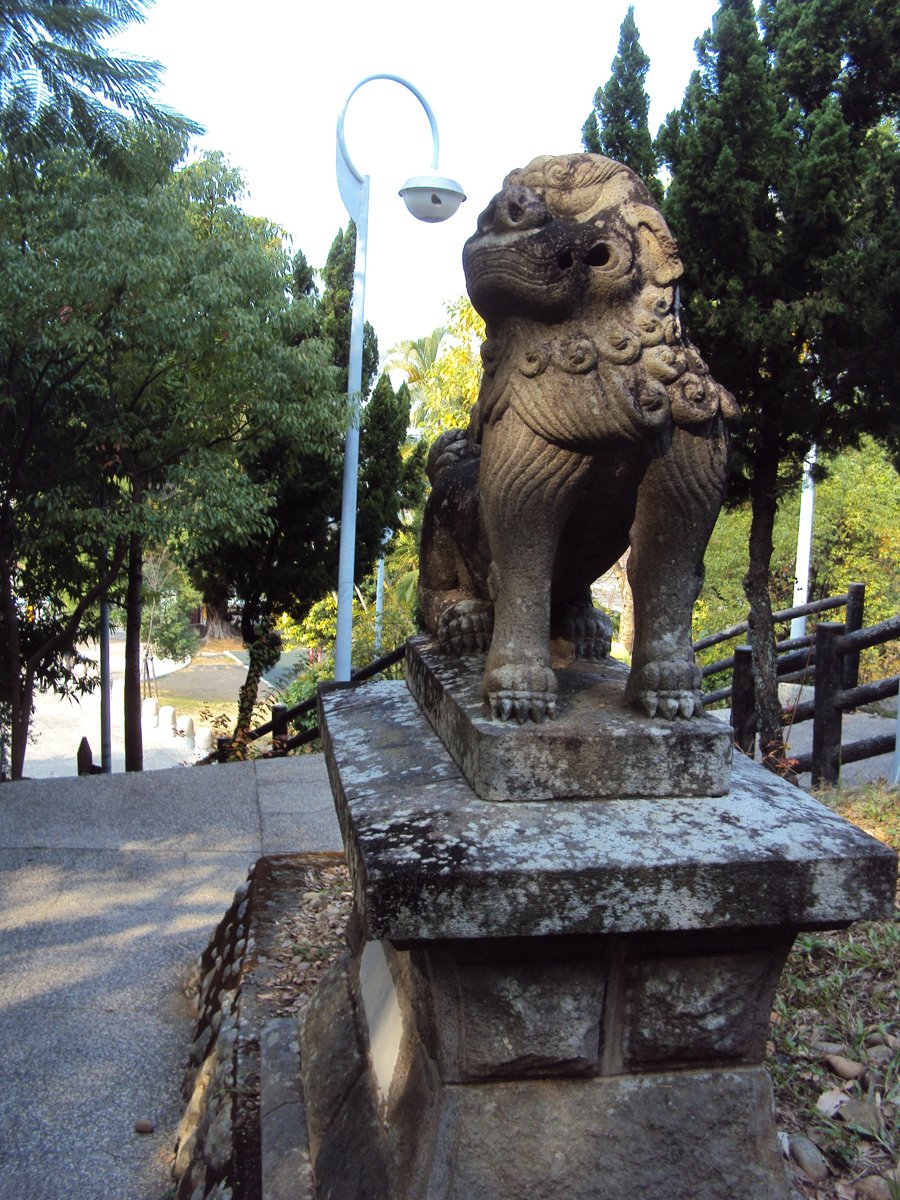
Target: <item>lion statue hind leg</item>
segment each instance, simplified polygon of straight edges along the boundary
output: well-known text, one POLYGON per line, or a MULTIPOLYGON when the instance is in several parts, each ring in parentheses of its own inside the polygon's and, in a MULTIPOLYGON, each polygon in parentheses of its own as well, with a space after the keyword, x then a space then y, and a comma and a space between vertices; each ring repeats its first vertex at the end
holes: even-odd
POLYGON ((613 628, 611 618, 603 611, 594 607, 589 596, 583 602, 569 601, 554 607, 550 634, 571 643, 575 659, 591 662, 602 661, 610 656, 613 628))
POLYGON ((425 628, 437 639, 442 652, 458 656, 488 651, 493 629, 493 604, 487 594, 487 564, 480 524, 478 493, 479 447, 468 440, 465 430, 451 430, 441 435, 432 446, 428 458, 427 470, 432 489, 424 514, 421 544, 418 595, 425 628))

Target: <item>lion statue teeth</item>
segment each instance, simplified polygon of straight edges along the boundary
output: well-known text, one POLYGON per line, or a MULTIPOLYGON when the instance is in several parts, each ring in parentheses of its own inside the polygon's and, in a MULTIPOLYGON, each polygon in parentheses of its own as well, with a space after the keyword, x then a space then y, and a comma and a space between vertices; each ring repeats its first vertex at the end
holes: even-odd
POLYGON ((714 381, 696 349, 683 340, 674 287, 682 269, 674 240, 644 185, 631 170, 599 155, 539 157, 510 175, 480 218, 463 256, 469 296, 486 323, 483 383, 467 429, 444 433, 430 450, 428 469, 432 488, 423 523, 419 591, 426 626, 446 653, 487 652, 483 689, 492 714, 497 720, 540 721, 556 714, 557 681, 551 665, 551 638, 565 638, 579 658, 596 661, 609 654, 612 622, 591 603, 590 585, 630 547, 628 574, 634 595, 635 639, 626 700, 652 717, 687 718, 702 713, 700 675, 691 651, 691 609, 701 586, 703 555, 725 493, 730 426, 740 417, 732 396, 714 381))

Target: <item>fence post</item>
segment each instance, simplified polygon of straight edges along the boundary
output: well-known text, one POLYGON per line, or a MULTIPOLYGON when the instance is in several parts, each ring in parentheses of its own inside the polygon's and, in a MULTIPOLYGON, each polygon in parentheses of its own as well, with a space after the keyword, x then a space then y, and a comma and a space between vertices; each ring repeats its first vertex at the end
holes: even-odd
POLYGON ((288 735, 287 710, 287 705, 278 702, 272 706, 272 751, 278 754, 285 754, 283 743, 287 740, 288 735))
MULTIPOLYGON (((845 610, 845 632, 857 631, 863 627, 863 617, 865 590, 865 583, 851 583, 848 588, 848 598, 845 610)), ((859 672, 860 652, 856 650, 843 655, 842 672, 842 684, 845 689, 857 687, 859 679, 859 672)))
POLYGON ((756 731, 755 692, 752 670, 752 655, 750 646, 744 645, 735 648, 732 681, 731 712, 731 722, 734 732, 735 745, 744 753, 751 757, 755 757, 756 731))
POLYGON ((816 631, 816 667, 814 701, 812 762, 812 786, 835 785, 839 782, 842 715, 835 703, 842 686, 842 662, 837 650, 837 639, 846 631, 841 623, 819 622, 816 631))
POLYGON ((217 750, 217 761, 220 763, 227 763, 232 740, 230 736, 220 736, 216 738, 217 750))
POLYGON ((87 737, 82 737, 76 754, 77 772, 79 776, 86 775, 90 775, 102 773, 102 768, 93 764, 93 759, 92 750, 87 737))

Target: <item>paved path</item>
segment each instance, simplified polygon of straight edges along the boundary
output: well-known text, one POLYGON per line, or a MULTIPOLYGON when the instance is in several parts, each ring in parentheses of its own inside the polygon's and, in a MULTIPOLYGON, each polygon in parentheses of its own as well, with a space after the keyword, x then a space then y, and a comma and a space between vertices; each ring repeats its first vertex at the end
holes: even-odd
MULTIPOLYGON (((100 689, 73 701, 51 693, 36 696, 32 743, 27 748, 24 774, 29 778, 70 777, 77 773, 76 754, 82 737, 88 737, 96 765, 101 759, 100 689)), ((224 701, 237 702, 240 687, 246 679, 246 651, 198 654, 189 665, 157 660, 155 667, 160 692, 176 701, 180 697, 206 700, 215 713, 217 703, 224 701)), ((114 635, 110 645, 112 769, 116 772, 124 771, 124 637, 114 635)), ((144 771, 191 763, 196 759, 193 743, 164 729, 143 724, 144 771)), ((270 694, 274 684, 287 679, 301 654, 300 650, 284 654, 260 687, 260 695, 270 694)), ((91 645, 82 648, 88 657, 97 658, 97 647, 91 645)))
MULTIPOLYGON (((845 745, 883 735, 896 736, 898 725, 896 717, 883 717, 861 711, 844 714, 842 725, 842 743, 845 745)), ((895 768, 894 755, 894 751, 842 766, 840 780, 842 785, 849 786, 880 779, 892 780, 895 768)), ((784 731, 790 754, 797 755, 812 752, 813 721, 806 721, 784 731)), ((730 718, 730 709, 710 710, 710 715, 727 723, 730 718)), ((799 783, 806 791, 811 789, 811 774, 807 772, 800 776, 799 783)))
POLYGON ((262 853, 340 849, 341 843, 322 756, 313 755, 253 763, 86 778, 25 781, 0 787, 0 1195, 18 1200, 163 1200, 169 1193, 173 1134, 181 1114, 180 1085, 192 1022, 179 985, 252 864, 262 853), (148 1137, 133 1133, 134 1121, 142 1117, 155 1121, 156 1132, 148 1137))

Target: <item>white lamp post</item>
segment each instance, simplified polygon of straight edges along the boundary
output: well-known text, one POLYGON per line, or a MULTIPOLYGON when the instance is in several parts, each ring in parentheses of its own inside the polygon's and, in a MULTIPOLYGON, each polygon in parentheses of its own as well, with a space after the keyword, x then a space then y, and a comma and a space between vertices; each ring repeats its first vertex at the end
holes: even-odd
POLYGON ((343 202, 356 227, 356 245, 347 394, 351 397, 352 417, 345 444, 339 561, 337 628, 335 655, 335 680, 348 681, 351 675, 352 605, 353 600, 359 437, 359 410, 362 385, 362 367, 367 236, 370 178, 359 173, 348 155, 344 135, 344 118, 351 99, 363 85, 374 80, 390 80, 403 86, 419 100, 429 120, 433 146, 431 171, 410 178, 399 191, 413 216, 428 222, 442 221, 453 215, 465 197, 460 185, 453 180, 438 175, 439 137, 435 117, 425 98, 411 83, 396 75, 379 74, 365 77, 352 89, 337 120, 337 181, 343 202))
MULTIPOLYGON (((807 603, 810 568, 811 550, 815 496, 815 483, 813 471, 817 461, 817 448, 814 444, 805 458, 803 468, 799 522, 795 569, 795 581, 793 599, 794 606, 798 607, 807 603)), ((805 636, 807 620, 805 616, 792 618, 790 633, 791 639, 805 636)))

